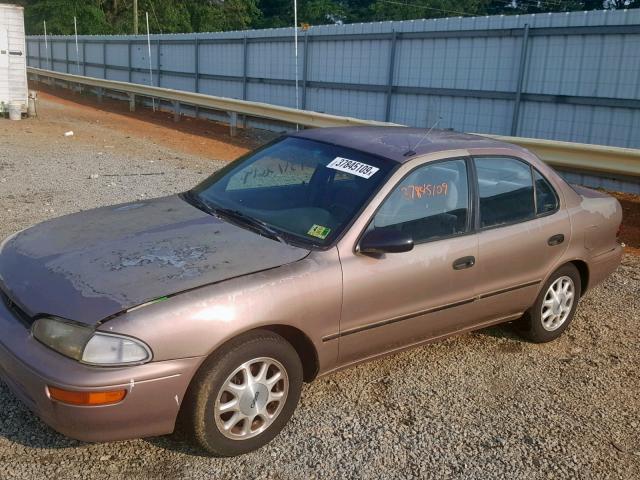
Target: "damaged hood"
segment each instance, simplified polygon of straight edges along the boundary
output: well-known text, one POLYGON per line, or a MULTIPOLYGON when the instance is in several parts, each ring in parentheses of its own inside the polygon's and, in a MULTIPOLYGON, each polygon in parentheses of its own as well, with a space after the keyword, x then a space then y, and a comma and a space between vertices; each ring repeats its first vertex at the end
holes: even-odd
POLYGON ((21 232, 4 243, 0 255, 0 288, 30 316, 47 314, 89 324, 93 324, 122 311, 163 296, 294 262, 305 257, 310 251, 275 241, 202 212, 177 196, 89 210, 44 222, 21 232))

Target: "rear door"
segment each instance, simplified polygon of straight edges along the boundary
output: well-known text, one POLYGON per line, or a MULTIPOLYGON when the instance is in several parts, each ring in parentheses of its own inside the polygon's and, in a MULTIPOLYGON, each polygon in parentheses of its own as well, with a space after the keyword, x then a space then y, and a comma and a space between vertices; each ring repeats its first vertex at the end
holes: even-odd
POLYGON ((517 314, 529 308, 534 302, 541 284, 549 273, 554 269, 569 242, 570 224, 568 213, 560 205, 559 197, 549 182, 527 162, 518 158, 494 156, 474 157, 478 196, 478 217, 477 221, 479 253, 477 263, 479 279, 477 300, 475 306, 480 322, 517 314))

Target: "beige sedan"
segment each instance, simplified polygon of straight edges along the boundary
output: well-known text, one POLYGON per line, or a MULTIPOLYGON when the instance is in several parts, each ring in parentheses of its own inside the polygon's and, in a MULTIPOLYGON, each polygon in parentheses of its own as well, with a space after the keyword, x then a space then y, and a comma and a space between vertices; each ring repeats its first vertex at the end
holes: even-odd
POLYGON ((185 194, 86 211, 47 221, 7 238, 0 247, 0 375, 18 396, 49 425, 68 436, 87 441, 103 441, 172 433, 179 423, 206 452, 229 457, 259 448, 277 435, 290 418, 298 402, 303 382, 381 355, 491 325, 513 321, 524 338, 538 343, 553 340, 569 326, 581 295, 615 271, 622 255, 617 236, 621 220, 620 204, 607 195, 570 185, 525 149, 477 136, 414 129, 356 127, 310 130, 288 135, 230 164, 185 194))

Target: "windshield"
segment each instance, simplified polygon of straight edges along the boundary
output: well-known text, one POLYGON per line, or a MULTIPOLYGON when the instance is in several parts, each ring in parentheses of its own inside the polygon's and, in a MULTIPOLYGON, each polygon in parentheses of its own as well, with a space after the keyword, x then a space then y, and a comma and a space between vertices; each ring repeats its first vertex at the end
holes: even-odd
POLYGON ((286 137, 232 163, 214 174, 189 193, 190 200, 199 207, 213 213, 225 215, 278 240, 291 240, 321 246, 329 245, 347 226, 388 175, 394 164, 389 161, 346 148, 294 137, 286 137))

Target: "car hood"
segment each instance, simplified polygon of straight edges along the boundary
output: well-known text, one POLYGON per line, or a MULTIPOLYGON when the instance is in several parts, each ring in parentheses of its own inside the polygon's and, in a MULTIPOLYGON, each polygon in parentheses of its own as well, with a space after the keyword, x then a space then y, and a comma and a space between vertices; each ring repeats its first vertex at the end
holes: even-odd
POLYGON ((19 233, 5 242, 0 253, 0 289, 29 316, 48 314, 89 324, 93 324, 124 310, 164 296, 294 262, 305 257, 310 251, 281 243, 202 212, 176 195, 157 199, 95 209, 65 216, 44 222, 19 233))

